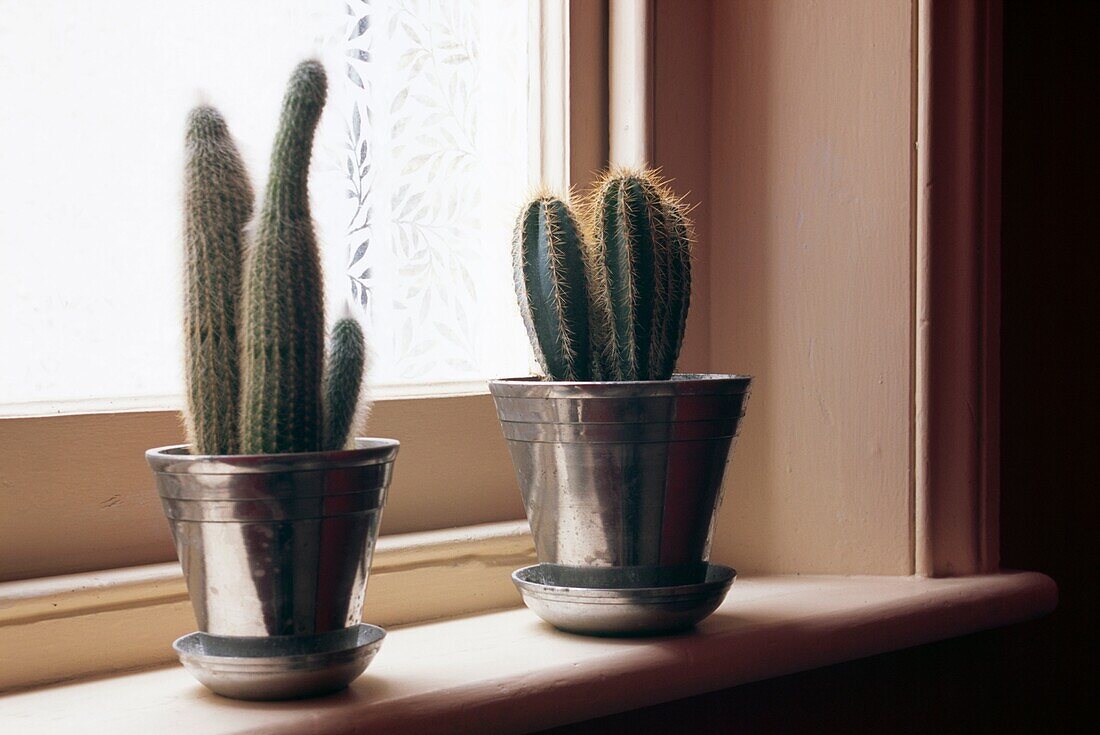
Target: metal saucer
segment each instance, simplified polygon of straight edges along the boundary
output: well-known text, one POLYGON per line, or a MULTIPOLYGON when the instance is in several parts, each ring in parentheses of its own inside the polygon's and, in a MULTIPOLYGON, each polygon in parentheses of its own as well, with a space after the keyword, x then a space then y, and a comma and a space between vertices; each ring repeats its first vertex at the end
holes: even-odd
POLYGON ((386 634, 382 628, 365 623, 347 629, 313 636, 250 637, 218 636, 200 632, 188 634, 172 643, 185 669, 201 683, 216 693, 230 698, 248 700, 275 700, 311 697, 341 690, 363 673, 379 649, 386 634))
POLYGON ((667 633, 688 629, 710 615, 723 601, 736 575, 732 568, 709 563, 705 581, 695 584, 663 587, 600 589, 555 585, 543 565, 537 564, 513 571, 512 578, 527 606, 541 618, 559 629, 578 634, 602 636, 634 636, 667 633))

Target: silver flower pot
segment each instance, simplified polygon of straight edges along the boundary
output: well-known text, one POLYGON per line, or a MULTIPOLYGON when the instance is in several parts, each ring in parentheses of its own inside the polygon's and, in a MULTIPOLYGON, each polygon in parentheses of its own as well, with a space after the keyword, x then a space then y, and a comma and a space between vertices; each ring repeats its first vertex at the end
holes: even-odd
POLYGON ((350 639, 359 623, 373 549, 399 443, 390 439, 358 439, 353 450, 279 455, 192 456, 185 445, 152 449, 145 455, 155 474, 157 490, 169 523, 200 631, 216 644, 221 656, 231 656, 237 646, 241 657, 253 656, 257 638, 265 639, 264 656, 300 656, 311 649, 311 639, 326 651, 332 650, 332 632, 344 631, 350 639))
POLYGON ((525 378, 491 381, 490 387, 514 465, 543 576, 564 587, 595 588, 633 588, 701 584, 706 578, 714 522, 720 502, 724 472, 739 430, 751 384, 748 376, 683 374, 666 381, 612 382, 562 382, 525 378))

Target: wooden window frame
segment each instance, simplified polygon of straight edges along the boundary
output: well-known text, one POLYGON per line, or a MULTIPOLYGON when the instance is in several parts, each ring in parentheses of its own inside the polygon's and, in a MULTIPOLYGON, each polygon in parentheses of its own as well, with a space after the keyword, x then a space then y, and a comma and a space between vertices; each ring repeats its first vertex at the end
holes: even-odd
POLYGON ((914 430, 915 572, 927 576, 948 576, 995 572, 999 567, 1000 278, 1000 214, 1002 5, 995 0, 920 0, 914 3, 918 38, 914 205, 915 301, 914 430))

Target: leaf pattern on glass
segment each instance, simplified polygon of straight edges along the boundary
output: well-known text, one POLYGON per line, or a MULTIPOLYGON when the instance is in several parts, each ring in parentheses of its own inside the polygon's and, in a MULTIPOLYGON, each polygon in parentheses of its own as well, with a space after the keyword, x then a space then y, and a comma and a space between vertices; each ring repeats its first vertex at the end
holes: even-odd
POLYGON ((347 182, 346 197, 355 200, 355 206, 346 229, 346 238, 350 258, 346 269, 352 301, 364 309, 369 317, 371 302, 371 286, 368 279, 352 275, 357 272, 366 272, 364 262, 370 246, 371 222, 369 202, 371 190, 370 139, 364 128, 363 119, 370 119, 369 107, 363 105, 363 96, 370 93, 368 66, 371 58, 369 33, 373 8, 369 0, 346 3, 348 16, 346 78, 360 91, 354 97, 347 127, 346 156, 347 182))
POLYGON ((527 370, 528 353, 510 281, 510 234, 514 210, 525 195, 529 176, 529 138, 533 133, 527 113, 529 3, 492 0, 349 0, 345 56, 351 103, 347 118, 346 195, 354 205, 347 227, 349 297, 367 316, 376 357, 374 379, 383 383, 471 380, 527 370))

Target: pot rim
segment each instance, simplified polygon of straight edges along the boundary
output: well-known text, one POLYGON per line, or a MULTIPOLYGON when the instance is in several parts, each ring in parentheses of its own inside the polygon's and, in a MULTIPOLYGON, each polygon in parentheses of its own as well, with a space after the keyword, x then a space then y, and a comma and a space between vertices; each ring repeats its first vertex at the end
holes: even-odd
POLYGON ((741 394, 748 391, 754 379, 751 375, 714 373, 676 373, 668 380, 626 381, 561 381, 547 380, 540 375, 495 379, 488 382, 490 391, 494 396, 527 398, 568 397, 676 396, 681 395, 741 394))
POLYGON ((357 446, 353 449, 281 454, 195 455, 188 454, 189 444, 168 445, 147 450, 144 456, 155 473, 185 474, 253 474, 277 472, 292 472, 385 464, 394 461, 400 446, 399 440, 387 438, 365 437, 356 439, 357 446))

